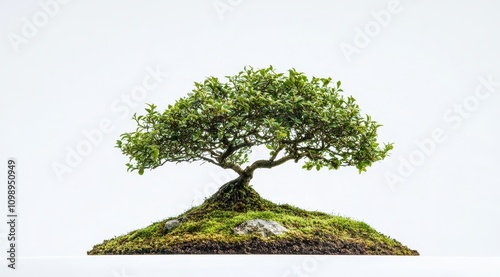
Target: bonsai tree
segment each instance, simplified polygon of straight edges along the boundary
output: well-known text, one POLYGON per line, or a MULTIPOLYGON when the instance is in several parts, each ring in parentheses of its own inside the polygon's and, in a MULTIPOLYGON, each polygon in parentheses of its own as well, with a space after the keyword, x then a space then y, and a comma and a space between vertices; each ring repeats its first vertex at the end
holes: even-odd
POLYGON ((146 114, 133 117, 137 124, 137 131, 122 134, 116 145, 131 160, 127 165, 129 171, 137 171, 142 175, 146 169, 154 169, 168 162, 207 162, 238 173, 238 177, 222 186, 215 195, 229 192, 228 200, 241 201, 247 196, 244 192, 257 169, 278 167, 288 161, 301 162, 306 170, 326 168, 332 171, 346 166, 355 166, 361 173, 375 162, 385 158, 393 144, 380 145, 377 141, 377 127, 382 126, 367 116, 362 115, 353 97, 342 95, 341 82, 332 83, 332 78, 308 78, 305 74, 292 69, 286 74, 278 73, 271 67, 257 70, 247 66, 235 76, 226 76, 228 82, 221 82, 217 77, 209 77, 201 83, 195 82, 195 89, 162 112, 158 111, 154 104, 149 104, 146 114), (254 147, 265 146, 268 150, 268 158, 249 161, 249 155, 254 147))

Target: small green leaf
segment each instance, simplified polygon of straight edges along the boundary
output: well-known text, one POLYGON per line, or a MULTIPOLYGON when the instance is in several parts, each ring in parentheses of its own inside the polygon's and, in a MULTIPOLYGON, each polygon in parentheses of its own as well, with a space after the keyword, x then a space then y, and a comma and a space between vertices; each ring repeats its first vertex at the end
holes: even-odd
POLYGON ((159 150, 158 148, 154 148, 152 154, 153 159, 157 159, 159 155, 159 150))

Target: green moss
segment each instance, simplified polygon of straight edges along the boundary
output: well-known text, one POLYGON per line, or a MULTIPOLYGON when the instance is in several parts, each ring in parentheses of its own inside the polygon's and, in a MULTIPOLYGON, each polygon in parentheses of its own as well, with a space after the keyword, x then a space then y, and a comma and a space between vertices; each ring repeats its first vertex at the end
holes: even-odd
MULTIPOLYGON (((355 253, 361 252, 367 254, 414 255, 418 252, 409 249, 398 242, 378 232, 367 224, 363 222, 315 211, 311 212, 286 204, 278 205, 262 198, 250 187, 246 187, 246 195, 251 195, 250 199, 241 202, 237 205, 229 205, 214 198, 207 199, 202 205, 195 207, 175 218, 182 219, 182 224, 170 231, 164 230, 165 222, 174 218, 169 218, 152 224, 144 228, 133 231, 125 235, 114 238, 94 246, 87 254, 132 254, 169 253, 170 249, 193 244, 220 243, 224 245, 243 243, 256 239, 268 243, 276 243, 297 240, 313 243, 327 243, 338 242, 358 248, 355 253), (233 235, 232 228, 246 221, 256 218, 275 221, 286 227, 290 231, 282 235, 264 239, 256 236, 233 235)), ((227 197, 224 201, 230 201, 227 197)))

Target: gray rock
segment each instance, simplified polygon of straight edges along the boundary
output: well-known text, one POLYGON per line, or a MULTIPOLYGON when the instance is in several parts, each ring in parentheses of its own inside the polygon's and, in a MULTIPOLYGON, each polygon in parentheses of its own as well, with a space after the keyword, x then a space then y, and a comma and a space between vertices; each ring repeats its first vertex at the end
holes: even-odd
POLYGON ((245 222, 233 228, 233 233, 240 235, 246 235, 259 234, 265 238, 275 235, 279 235, 284 233, 288 231, 285 227, 274 221, 265 220, 259 219, 254 219, 245 222))
POLYGON ((165 231, 169 231, 177 227, 178 226, 182 223, 181 220, 175 219, 174 219, 167 221, 165 224, 165 231))

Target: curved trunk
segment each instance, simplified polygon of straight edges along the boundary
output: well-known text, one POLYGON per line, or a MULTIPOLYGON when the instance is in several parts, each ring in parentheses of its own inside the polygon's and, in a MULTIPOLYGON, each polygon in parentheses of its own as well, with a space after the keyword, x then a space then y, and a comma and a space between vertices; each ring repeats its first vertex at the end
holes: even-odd
POLYGON ((238 191, 245 190, 249 185, 249 183, 252 177, 240 175, 236 178, 226 183, 219 188, 219 190, 210 198, 218 198, 221 196, 229 194, 237 198, 237 199, 234 200, 240 200, 238 191))
POLYGON ((249 186, 249 183, 252 178, 252 174, 241 174, 241 175, 221 186, 217 192, 208 199, 207 199, 205 203, 223 210, 231 210, 242 211, 250 209, 260 209, 262 205, 263 200, 255 190, 249 186))

